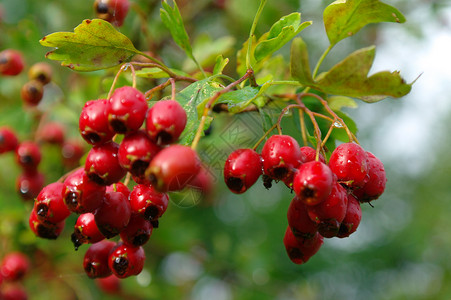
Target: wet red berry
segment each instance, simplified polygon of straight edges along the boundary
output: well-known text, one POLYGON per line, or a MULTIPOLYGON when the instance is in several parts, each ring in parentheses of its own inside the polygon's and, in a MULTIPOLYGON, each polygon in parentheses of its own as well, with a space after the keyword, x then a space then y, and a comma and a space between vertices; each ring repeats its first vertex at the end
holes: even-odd
POLYGON ((54 240, 55 239, 60 235, 63 230, 65 225, 65 221, 60 222, 55 224, 52 223, 38 220, 37 215, 35 210, 32 210, 29 219, 29 226, 32 231, 36 236, 41 238, 54 240))
POLYGON ((133 189, 129 196, 131 207, 133 213, 141 215, 145 219, 151 221, 156 220, 162 216, 168 207, 169 199, 168 195, 165 193, 158 192, 154 187, 141 184, 137 184, 133 189))
POLYGON ((308 211, 306 205, 295 196, 292 200, 288 209, 287 216, 288 224, 291 230, 295 237, 301 240, 312 239, 318 230, 318 225, 310 219, 308 215, 308 211))
POLYGON ((130 202, 124 194, 120 192, 106 192, 104 200, 102 204, 94 213, 95 221, 99 230, 106 238, 110 238, 117 235, 126 227, 129 222, 131 215, 131 209, 130 202))
POLYGON ((153 229, 152 223, 148 220, 144 218, 139 214, 132 214, 130 221, 124 229, 120 233, 121 240, 125 243, 135 247, 141 246, 145 244, 149 239, 152 233, 153 229))
POLYGON ((74 245, 76 251, 82 244, 94 244, 106 238, 99 230, 95 221, 94 214, 90 213, 80 214, 74 227, 74 231, 71 236, 71 240, 74 245))
POLYGON ((291 231, 290 227, 287 227, 283 241, 287 252, 288 256, 293 263, 298 264, 303 264, 307 262, 312 256, 318 252, 323 243, 323 237, 317 232, 312 239, 308 240, 300 240, 295 237, 291 231))
POLYGON ((124 243, 118 243, 111 251, 108 259, 108 263, 109 267, 113 273, 115 275, 119 278, 125 278, 131 276, 140 274, 144 266, 145 258, 145 254, 144 250, 141 246, 137 247, 134 247, 124 243))
POLYGON ((349 187, 354 188, 361 187, 369 180, 368 171, 367 155, 365 151, 360 145, 353 143, 343 143, 336 148, 332 153, 329 162, 329 166, 333 173, 337 176, 338 180, 349 187))
POLYGON ((368 159, 368 168, 369 180, 362 188, 354 190, 354 194, 360 202, 369 202, 378 199, 380 195, 384 192, 387 179, 383 163, 375 156, 370 152, 366 152, 368 159))
POLYGON ((70 211, 65 204, 63 199, 63 195, 66 187, 63 183, 59 182, 54 182, 44 187, 37 197, 34 206, 34 210, 36 211, 37 217, 40 221, 46 221, 52 223, 58 223, 66 219, 70 215, 70 211))
MULTIPOLYGON (((313 148, 308 146, 304 146, 300 148, 301 152, 303 153, 305 158, 304 162, 307 162, 316 160, 316 150, 313 148)), ((319 156, 319 161, 323 163, 326 163, 324 156, 320 153, 319 156)))
POLYGON ((116 243, 111 241, 103 240, 99 242, 91 245, 86 252, 84 257, 83 266, 85 271, 89 278, 101 278, 106 277, 111 275, 112 273, 108 265, 108 261, 109 255, 111 251, 116 245, 116 243))
POLYGON ((341 238, 347 237, 356 231, 360 223, 362 216, 362 212, 359 201, 352 195, 350 193, 348 196, 348 201, 346 213, 345 217, 342 222, 339 229, 337 236, 341 238))
POLYGON ((262 173, 263 164, 260 155, 252 149, 239 149, 232 152, 226 160, 224 168, 224 179, 227 186, 232 192, 239 194, 243 193, 253 185, 258 179, 262 173))
POLYGON ((86 102, 84 106, 80 115, 79 122, 79 130, 81 135, 89 144, 96 145, 104 143, 111 140, 115 133, 110 129, 108 122, 107 107, 108 109, 108 101, 105 99, 100 99, 98 100, 93 100, 86 102))
POLYGON ((123 193, 126 198, 128 198, 130 193, 130 190, 126 185, 121 182, 116 182, 118 183, 115 183, 106 187, 106 192, 119 192, 123 193))

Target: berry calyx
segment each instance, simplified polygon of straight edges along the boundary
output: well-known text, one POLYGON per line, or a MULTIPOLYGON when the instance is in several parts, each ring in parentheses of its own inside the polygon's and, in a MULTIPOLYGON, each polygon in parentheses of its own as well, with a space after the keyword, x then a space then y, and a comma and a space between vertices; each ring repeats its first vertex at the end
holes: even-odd
POLYGON ((55 224, 53 223, 38 220, 37 215, 35 210, 32 210, 29 219, 29 226, 33 233, 38 237, 52 240, 56 239, 60 235, 64 228, 65 224, 65 220, 55 224))
POLYGON ((262 173, 263 164, 260 155, 252 149, 239 149, 232 152, 226 160, 224 168, 224 179, 227 186, 232 192, 239 194, 243 193, 253 185, 258 179, 262 173))
POLYGON ((127 225, 120 233, 121 240, 125 243, 135 247, 141 246, 145 244, 149 239, 152 233, 153 229, 152 223, 148 220, 143 218, 140 214, 132 214, 129 222, 127 225))
POLYGON ((86 252, 84 257, 83 264, 84 269, 89 278, 101 278, 106 277, 111 275, 112 273, 108 265, 108 261, 109 255, 111 251, 116 245, 116 243, 111 241, 103 240, 99 242, 91 245, 86 252))
POLYGON ((86 142, 90 144, 95 145, 101 144, 107 142, 111 140, 115 133, 109 127, 107 111, 108 105, 108 101, 105 99, 100 99, 98 100, 91 100, 85 103, 80 115, 79 122, 79 130, 81 135, 86 142))
POLYGON ((124 243, 120 242, 111 250, 108 260, 108 265, 113 274, 119 278, 125 278, 131 276, 140 274, 144 266, 145 256, 144 250, 141 246, 137 247, 134 247, 124 243))
POLYGON ((40 221, 46 221, 52 223, 56 223, 60 222, 64 220, 70 215, 70 211, 65 204, 63 198, 63 194, 65 190, 65 185, 60 182, 54 182, 44 187, 37 197, 34 206, 34 210, 36 211, 37 217, 40 221))
POLYGON ((76 223, 74 227, 74 231, 71 235, 71 240, 74 245, 76 251, 82 244, 88 243, 93 244, 105 239, 105 237, 99 230, 95 221, 94 214, 90 213, 86 213, 80 215, 77 219, 76 223))
POLYGON ((168 195, 165 193, 158 192, 154 187, 142 184, 137 184, 133 189, 129 197, 130 201, 131 209, 134 214, 139 214, 145 219, 150 221, 154 221, 159 219, 164 213, 168 207, 169 199, 168 195))

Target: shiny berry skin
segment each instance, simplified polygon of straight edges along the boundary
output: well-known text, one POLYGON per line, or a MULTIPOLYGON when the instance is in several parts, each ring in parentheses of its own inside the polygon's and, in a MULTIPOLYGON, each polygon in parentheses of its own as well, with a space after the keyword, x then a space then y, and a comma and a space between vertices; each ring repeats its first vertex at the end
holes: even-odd
POLYGON ((97 100, 91 100, 85 103, 80 115, 79 122, 79 130, 81 135, 86 142, 93 145, 98 145, 110 141, 115 134, 110 128, 108 122, 107 107, 108 109, 108 101, 105 99, 101 99, 97 100))
POLYGON ((53 144, 62 145, 65 139, 65 129, 61 123, 57 122, 49 122, 45 124, 38 130, 37 134, 37 138, 38 140, 46 143, 53 144))
POLYGON ((295 174, 293 181, 293 188, 296 195, 299 199, 301 201, 307 205, 315 205, 320 203, 328 197, 332 189, 333 181, 333 174, 329 167, 325 164, 319 161, 311 161, 301 165, 295 174))
POLYGON ((385 171, 383 163, 373 154, 370 152, 366 152, 368 159, 368 170, 369 180, 362 188, 354 190, 354 194, 360 202, 369 202, 377 199, 383 194, 387 180, 385 171))
POLYGON ((120 293, 121 289, 121 286, 120 279, 114 275, 110 275, 110 276, 102 278, 96 278, 95 281, 96 285, 98 286, 100 290, 107 294, 116 294, 120 293))
POLYGON ((314 237, 318 230, 318 225, 309 218, 308 213, 307 206, 295 196, 292 200, 288 209, 287 216, 288 224, 292 232, 297 239, 304 240, 310 239, 314 237))
POLYGON ((29 219, 29 226, 32 231, 36 236, 41 238, 53 240, 57 238, 61 233, 63 230, 65 225, 65 221, 60 222, 55 224, 38 220, 35 210, 32 210, 29 219))
POLYGON ((39 81, 35 80, 31 80, 24 84, 21 89, 21 97, 24 103, 29 106, 34 106, 38 105, 43 97, 44 92, 44 88, 42 83, 39 81))
POLYGON ((94 244, 106 238, 99 230, 95 221, 94 214, 90 213, 80 214, 74 227, 74 231, 71 235, 71 240, 74 245, 76 251, 82 244, 94 244))
POLYGON ((82 158, 85 152, 84 145, 80 142, 77 140, 67 140, 62 144, 61 151, 62 161, 63 165, 67 167, 68 168, 72 168, 78 166, 81 158, 82 158))
POLYGON ((34 206, 34 210, 36 211, 37 217, 40 221, 46 221, 52 223, 56 223, 60 222, 64 220, 70 215, 71 211, 67 207, 64 202, 63 198, 63 194, 66 188, 64 184, 60 182, 54 182, 44 187, 37 197, 34 206))
POLYGON ((17 75, 21 73, 24 67, 24 60, 21 53, 18 51, 11 49, 7 49, 0 52, 0 74, 8 76, 13 76, 17 75))
POLYGON ((111 275, 112 273, 108 266, 108 261, 109 255, 111 251, 116 245, 116 243, 111 241, 103 240, 99 242, 91 245, 86 252, 84 257, 83 264, 84 269, 89 278, 103 278, 111 275))
POLYGON ((344 143, 340 145, 333 151, 329 160, 329 166, 334 174, 336 175, 339 181, 351 188, 356 188, 361 187, 369 180, 368 171, 367 155, 364 149, 360 145, 353 143, 344 143))
POLYGON ((30 262, 27 256, 20 252, 11 252, 4 256, 0 265, 0 271, 1 275, 5 281, 18 281, 23 279, 30 269, 30 262))
POLYGON ((291 231, 290 227, 287 227, 283 240, 287 254, 291 261, 296 264, 303 264, 307 262, 312 256, 318 252, 323 243, 323 237, 318 233, 315 234, 314 237, 308 240, 300 240, 295 237, 291 231))
POLYGON ((137 184, 133 189, 129 196, 132 212, 140 215, 145 219, 150 220, 148 221, 156 220, 162 216, 168 207, 169 199, 168 195, 165 193, 158 192, 154 187, 142 184, 137 184))
POLYGON ((78 214, 93 212, 104 202, 105 187, 97 184, 89 179, 82 168, 75 171, 65 179, 64 184, 66 188, 63 197, 65 203, 69 210, 78 214))
POLYGON ((86 158, 85 167, 85 171, 88 177, 91 180, 101 185, 110 185, 119 181, 125 176, 126 172, 120 165, 118 159, 118 155, 119 145, 113 142, 109 142, 104 144, 95 146, 90 150, 86 158))
POLYGON ((348 196, 348 202, 346 214, 341 224, 338 232, 337 237, 342 238, 347 237, 356 231, 360 223, 362 216, 362 212, 359 201, 350 193, 348 196))
POLYGON ((106 187, 106 192, 119 192, 123 193, 126 198, 128 198, 130 193, 130 190, 126 185, 121 182, 116 182, 118 183, 115 183, 106 187))
POLYGON ((132 214, 132 215, 128 224, 120 233, 121 240, 125 243, 132 246, 136 247, 144 245, 149 239, 152 233, 153 229, 152 223, 148 220, 143 218, 140 214, 132 214))
POLYGON ((41 190, 44 186, 45 182, 44 174, 36 170, 31 171, 26 171, 18 176, 16 180, 16 189, 24 201, 34 200, 37 197, 41 190))
POLYGON ((159 152, 161 148, 151 141, 146 132, 142 131, 139 131, 126 135, 120 144, 118 152, 118 157, 119 163, 121 167, 129 172, 134 176, 139 177, 143 177, 145 172, 154 156, 159 152))
POLYGON ((115 90, 108 102, 108 120, 110 128, 116 133, 120 133, 123 134, 137 131, 142 125, 145 119, 148 108, 147 102, 143 94, 135 88, 129 86, 125 86, 115 90))
POLYGON ((305 159, 296 140, 290 136, 286 135, 273 135, 264 144, 261 154, 263 161, 263 172, 275 180, 281 180, 285 182, 290 182, 292 179, 295 171, 302 163, 305 159))
POLYGON ((7 127, 1 127, 0 130, 0 154, 4 153, 9 152, 15 151, 19 144, 17 137, 14 131, 7 127))
POLYGON ((16 150, 16 161, 24 170, 29 171, 35 171, 42 158, 41 151, 38 145, 31 141, 24 141, 20 143, 16 150))
POLYGON ((51 81, 52 77, 52 70, 51 66, 47 63, 43 62, 40 62, 33 64, 30 68, 28 72, 28 76, 30 80, 37 80, 41 82, 44 85, 48 84, 51 81))
POLYGON ((144 250, 141 246, 135 247, 119 242, 111 251, 108 260, 108 265, 113 274, 119 278, 125 278, 131 276, 140 274, 144 266, 145 258, 145 254, 144 250))
POLYGON ((129 8, 130 4, 128 0, 96 0, 94 3, 94 8, 97 18, 99 18, 109 22, 115 26, 119 27, 123 25, 124 20, 127 15, 129 8))
POLYGON ((318 231, 323 237, 330 238, 336 236, 340 227, 340 225, 344 218, 346 214, 347 208, 348 197, 346 189, 337 182, 335 182, 329 195, 325 200, 318 204, 313 206, 307 206, 308 214, 311 220, 318 224, 318 231))
POLYGON ((248 189, 256 182, 262 173, 263 164, 260 155, 252 149, 239 149, 232 152, 227 159, 224 166, 224 179, 226 184, 231 191, 238 194, 244 193, 248 189))
POLYGON ((130 220, 131 214, 131 209, 130 202, 126 196, 120 192, 105 192, 105 198, 101 206, 95 211, 94 216, 95 222, 99 230, 106 238, 110 238, 115 236, 119 234, 128 224, 130 220))
MULTIPOLYGON (((316 160, 316 150, 313 148, 308 146, 304 146, 300 148, 301 151, 304 155, 305 158, 303 163, 316 160)), ((323 163, 326 163, 326 161, 323 155, 320 152, 319 157, 319 161, 323 163)))
POLYGON ((156 189, 161 192, 176 191, 183 189, 196 176, 200 169, 200 161, 195 151, 187 146, 175 144, 161 150, 154 158, 146 171, 145 175, 156 189))
POLYGON ((146 129, 149 136, 157 145, 165 145, 173 143, 177 141, 186 126, 187 118, 186 112, 182 106, 177 101, 171 100, 160 100, 153 105, 148 111, 146 119, 146 129))

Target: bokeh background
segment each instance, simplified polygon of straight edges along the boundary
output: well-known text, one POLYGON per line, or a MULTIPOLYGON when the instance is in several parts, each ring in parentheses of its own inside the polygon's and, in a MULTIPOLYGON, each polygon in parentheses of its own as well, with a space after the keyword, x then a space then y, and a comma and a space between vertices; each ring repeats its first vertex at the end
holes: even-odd
MULTIPOLYGON (((31 204, 22 202, 15 189, 15 180, 20 171, 10 154, 0 156, 0 257, 13 250, 24 251, 33 261, 33 269, 24 282, 31 299, 197 299, 201 300, 264 299, 451 299, 451 158, 450 154, 451 80, 449 53, 451 46, 451 4, 445 0, 392 0, 386 2, 398 8, 408 18, 405 24, 381 24, 367 26, 352 38, 342 41, 330 54, 323 66, 325 70, 356 49, 377 44, 376 60, 372 71, 399 70, 408 82, 416 81, 410 94, 402 99, 388 99, 375 104, 359 103, 359 107, 345 110, 359 126, 358 137, 363 147, 377 155, 385 163, 388 179, 386 192, 372 207, 364 204, 362 222, 357 232, 348 239, 329 239, 315 256, 304 266, 294 265, 287 257, 282 241, 287 224, 286 213, 292 194, 280 183, 268 191, 259 183, 243 195, 234 195, 225 188, 220 171, 227 154, 240 145, 251 146, 263 133, 258 116, 251 114, 234 117, 221 114, 213 125, 212 134, 203 140, 199 149, 201 157, 210 162, 216 183, 214 195, 200 201, 177 195, 145 248, 147 256, 145 270, 138 276, 122 280, 122 295, 104 295, 84 273, 82 263, 86 245, 75 252, 70 241, 71 226, 76 219, 69 219, 61 237, 55 241, 37 240, 28 229, 27 222, 31 204)), ((72 31, 82 20, 94 17, 93 1, 0 0, 0 49, 13 48, 23 51, 28 64, 45 60, 46 49, 37 42, 45 35, 57 31, 72 31)), ((224 51, 230 59, 230 74, 234 73, 234 54, 246 39, 259 0, 229 0, 225 1, 197 0, 178 2, 198 57, 209 58, 213 49, 224 51)), ((69 136, 78 138, 77 119, 83 103, 106 94, 112 81, 107 72, 75 73, 50 62, 54 68, 55 81, 46 91, 44 106, 54 104, 50 118, 65 124, 69 136)), ((190 64, 173 42, 159 19, 160 1, 137 0, 120 31, 130 37, 137 48, 157 52, 168 65, 190 68, 190 64)), ((269 0, 257 28, 257 34, 265 33, 279 17, 300 10, 304 21, 311 20, 315 23, 301 33, 308 45, 312 65, 328 45, 322 21, 322 10, 332 1, 296 0, 269 0)), ((26 73, 16 78, 0 77, 0 124, 14 127, 22 139, 26 139, 35 122, 32 112, 24 111, 20 98, 20 87, 26 80, 26 73)), ((42 168, 48 182, 54 181, 67 171, 58 161, 59 149, 46 145, 42 168)), ((278 52, 288 62, 289 47, 284 47, 278 52)))

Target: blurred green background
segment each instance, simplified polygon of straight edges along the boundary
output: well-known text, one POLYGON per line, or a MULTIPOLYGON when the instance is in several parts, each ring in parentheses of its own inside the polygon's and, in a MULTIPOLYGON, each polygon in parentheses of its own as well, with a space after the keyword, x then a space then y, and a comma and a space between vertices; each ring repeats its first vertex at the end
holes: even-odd
MULTIPOLYGON (((32 204, 23 202, 15 190, 15 179, 20 173, 12 154, 0 155, 0 257, 13 250, 24 251, 33 261, 33 268, 24 283, 31 299, 219 299, 451 299, 451 187, 450 124, 451 108, 450 87, 451 73, 446 61, 451 44, 451 9, 448 1, 396 0, 388 2, 405 14, 408 23, 370 25, 353 37, 340 43, 325 61, 325 70, 356 49, 373 44, 378 45, 374 70, 399 69, 409 83, 422 74, 413 87, 411 94, 399 100, 388 99, 376 104, 359 103, 359 108, 347 110, 359 127, 358 138, 365 149, 376 154, 385 164, 388 180, 386 192, 372 207, 364 204, 362 222, 356 233, 347 239, 327 239, 318 253, 305 266, 294 265, 287 257, 282 240, 287 225, 286 212, 292 196, 282 183, 275 185, 268 191, 259 183, 243 195, 234 195, 226 189, 220 172, 226 156, 239 145, 250 146, 263 134, 257 115, 250 114, 233 117, 221 114, 213 125, 213 133, 202 140, 199 150, 201 157, 209 163, 215 179, 215 193, 201 202, 185 200, 184 195, 175 195, 166 213, 145 248, 147 257, 144 271, 138 276, 122 280, 123 295, 104 295, 84 273, 82 263, 86 245, 75 252, 70 241, 71 228, 76 216, 69 217, 64 233, 55 241, 37 240, 28 229, 28 216, 32 204)), ((57 31, 72 31, 82 20, 95 17, 92 1, 0 0, 0 49, 13 48, 23 51, 28 66, 43 59, 47 50, 37 42, 45 35, 57 31)), ((211 0, 178 1, 192 43, 202 43, 202 36, 209 35, 212 45, 226 51, 231 68, 225 71, 234 76, 234 54, 246 39, 259 0, 227 0, 224 9, 211 0)), ((78 138, 77 118, 84 102, 105 95, 112 81, 107 71, 77 74, 50 61, 54 69, 54 82, 48 87, 42 108, 53 107, 47 118, 66 124, 68 136, 78 138)), ((185 55, 174 44, 159 18, 160 1, 136 0, 120 31, 130 38, 138 49, 158 53, 168 65, 189 68, 185 55)), ((303 21, 313 20, 314 24, 301 33, 308 45, 313 64, 328 45, 322 22, 322 11, 331 1, 301 0, 268 1, 257 29, 258 34, 264 33, 280 17, 294 11, 301 11, 303 21)), ((22 139, 27 139, 36 122, 34 111, 24 111, 20 97, 20 88, 27 80, 26 72, 15 78, 0 77, 0 125, 12 126, 22 139)), ((67 171, 59 164, 57 147, 45 146, 41 171, 45 173, 47 183, 54 181, 67 171)), ((199 47, 199 57, 208 57, 208 47, 199 47)), ((284 46, 279 52, 288 60, 289 48, 284 46)))

